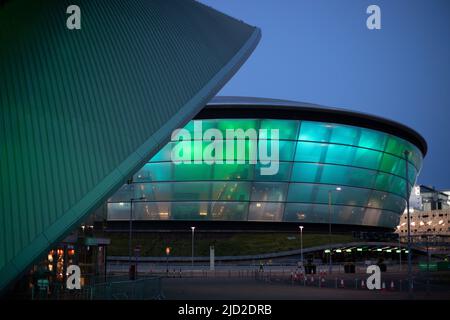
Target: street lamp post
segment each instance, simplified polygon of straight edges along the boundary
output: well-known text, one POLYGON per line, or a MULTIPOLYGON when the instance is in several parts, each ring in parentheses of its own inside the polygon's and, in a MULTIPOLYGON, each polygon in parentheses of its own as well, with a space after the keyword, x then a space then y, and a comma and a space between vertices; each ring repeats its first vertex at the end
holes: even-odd
POLYGON ((409 150, 405 150, 404 153, 405 159, 406 177, 406 194, 407 216, 407 233, 408 263, 408 272, 409 290, 409 294, 411 298, 412 292, 412 268, 411 235, 411 222, 410 217, 409 194, 409 181, 408 162, 408 158, 410 154, 409 150))
POLYGON ((195 227, 191 227, 192 233, 192 254, 191 265, 193 269, 194 266, 194 237, 195 227))
POLYGON ((329 272, 331 275, 332 271, 332 251, 331 246, 332 248, 331 229, 331 208, 332 192, 335 191, 341 191, 342 188, 337 186, 335 190, 328 190, 328 208, 329 236, 329 272))
POLYGON ((402 269, 402 258, 401 254, 402 256, 401 250, 400 235, 400 231, 399 233, 398 243, 399 255, 399 268, 401 273, 402 269))
POLYGON ((301 248, 301 259, 302 267, 304 266, 304 262, 303 249, 303 228, 304 228, 303 226, 299 226, 300 232, 301 248))
POLYGON ((131 198, 130 201, 130 208, 129 227, 129 239, 128 243, 129 259, 129 266, 131 272, 132 262, 132 232, 133 208, 133 202, 140 200, 139 201, 145 200, 145 197, 141 197, 139 198, 131 198))
POLYGON ((170 247, 166 247, 165 254, 166 252, 166 274, 170 273, 169 272, 169 263, 168 259, 170 254, 170 247))

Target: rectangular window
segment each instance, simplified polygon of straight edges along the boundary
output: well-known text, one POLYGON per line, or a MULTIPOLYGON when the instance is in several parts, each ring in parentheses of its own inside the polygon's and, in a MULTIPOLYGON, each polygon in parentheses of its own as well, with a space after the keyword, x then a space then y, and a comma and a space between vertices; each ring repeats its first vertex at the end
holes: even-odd
POLYGON ((286 197, 288 183, 265 183, 257 182, 259 183, 254 183, 252 187, 251 198, 252 201, 268 201, 281 202, 285 201, 286 197))
POLYGON ((248 220, 251 221, 281 221, 284 207, 283 203, 256 202, 255 202, 251 202, 249 207, 249 211, 248 220))
POLYGON ((271 139, 270 133, 272 129, 279 129, 279 139, 288 140, 296 140, 296 136, 298 129, 299 121, 295 120, 288 120, 268 119, 262 119, 260 125, 260 129, 267 129, 268 134, 269 134, 268 138, 271 139))
POLYGON ((331 125, 325 123, 306 121, 302 121, 300 127, 299 140, 309 141, 328 142, 331 131, 331 125))

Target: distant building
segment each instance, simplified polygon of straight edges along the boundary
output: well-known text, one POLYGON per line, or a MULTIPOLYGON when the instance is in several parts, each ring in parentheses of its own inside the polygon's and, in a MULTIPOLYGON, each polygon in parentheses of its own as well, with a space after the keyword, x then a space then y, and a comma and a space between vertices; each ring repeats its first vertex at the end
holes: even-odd
MULTIPOLYGON (((439 210, 421 211, 417 210, 410 213, 411 217, 411 235, 450 235, 450 208, 445 210, 439 210)), ((399 226, 397 228, 397 232, 402 236, 406 236, 407 232, 407 215, 403 214, 401 218, 399 226)))
MULTIPOLYGON (((441 191, 437 190, 433 187, 421 185, 414 187, 409 200, 410 205, 411 225, 411 235, 415 236, 422 235, 431 235, 446 236, 450 235, 450 191, 441 191)), ((407 232, 407 215, 405 210, 397 227, 397 232, 402 236, 406 236, 407 232)))
POLYGON ((449 196, 450 192, 439 191, 432 187, 421 185, 420 188, 420 195, 422 199, 423 211, 441 210, 450 209, 449 200, 449 196))

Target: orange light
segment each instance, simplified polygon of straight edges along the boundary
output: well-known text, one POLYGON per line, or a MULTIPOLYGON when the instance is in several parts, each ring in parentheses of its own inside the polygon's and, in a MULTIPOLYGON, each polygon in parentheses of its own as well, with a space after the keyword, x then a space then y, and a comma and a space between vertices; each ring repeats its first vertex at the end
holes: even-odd
POLYGON ((73 256, 75 254, 75 250, 74 249, 70 249, 69 251, 68 249, 68 254, 69 256, 73 256))
POLYGON ((166 247, 166 251, 165 249, 166 255, 168 255, 170 254, 170 247, 166 247))

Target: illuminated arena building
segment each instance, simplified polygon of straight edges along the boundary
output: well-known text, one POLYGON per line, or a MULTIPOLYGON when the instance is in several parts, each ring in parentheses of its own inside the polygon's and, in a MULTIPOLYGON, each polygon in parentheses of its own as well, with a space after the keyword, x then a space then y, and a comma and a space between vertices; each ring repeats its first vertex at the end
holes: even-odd
MULTIPOLYGON (((222 154, 214 164, 200 163, 172 163, 171 152, 178 141, 170 141, 136 173, 133 178, 107 201, 107 218, 109 223, 129 221, 131 214, 134 221, 212 221, 229 223, 256 222, 300 223, 322 225, 331 223, 335 225, 376 227, 390 229, 395 228, 406 205, 407 193, 405 151, 409 151, 408 162, 409 187, 413 185, 420 170, 427 147, 423 138, 413 130, 401 124, 375 116, 348 111, 289 101, 255 98, 219 97, 214 99, 191 121, 185 127, 194 138, 194 121, 201 120, 203 129, 216 128, 226 137, 226 129, 269 129, 279 129, 279 161, 276 174, 264 175, 261 169, 268 166, 259 162, 251 163, 249 153, 255 146, 258 150, 263 143, 270 148, 270 133, 265 139, 244 136, 246 156, 233 163, 226 163, 226 146, 232 146, 224 141, 222 154)), ((204 152, 210 142, 195 143, 192 139, 190 151, 193 155, 204 152)))

